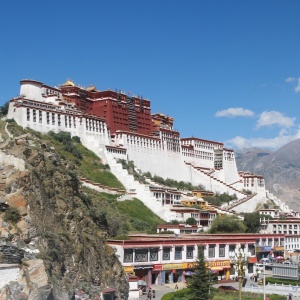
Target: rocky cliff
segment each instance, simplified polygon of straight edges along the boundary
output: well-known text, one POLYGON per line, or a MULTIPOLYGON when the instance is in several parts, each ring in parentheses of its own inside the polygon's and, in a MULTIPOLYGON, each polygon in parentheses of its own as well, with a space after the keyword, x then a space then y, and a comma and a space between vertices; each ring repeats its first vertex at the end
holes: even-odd
POLYGON ((1 265, 6 264, 19 264, 18 279, 2 285, 0 292, 0 299, 76 299, 80 299, 79 293, 90 299, 100 299, 101 291, 107 288, 116 289, 116 296, 120 299, 128 299, 128 284, 122 268, 112 248, 106 244, 106 239, 117 232, 120 226, 118 214, 110 216, 105 208, 108 204, 105 199, 101 199, 98 195, 82 188, 77 176, 76 166, 56 152, 55 146, 49 144, 38 135, 32 132, 24 135, 20 138, 11 139, 8 144, 5 135, 0 145, 1 153, 5 154, 0 162, 0 219, 1 229, 0 252, 0 279, 1 277, 1 265), (8 164, 4 158, 12 156, 25 161, 25 170, 17 170, 10 159, 8 164))

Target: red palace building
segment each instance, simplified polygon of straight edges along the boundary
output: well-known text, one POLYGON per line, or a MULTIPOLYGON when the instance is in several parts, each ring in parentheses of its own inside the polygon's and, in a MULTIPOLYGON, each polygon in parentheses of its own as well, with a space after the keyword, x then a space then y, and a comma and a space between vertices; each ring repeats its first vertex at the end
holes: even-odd
POLYGON ((110 133, 113 134, 118 130, 130 132, 134 132, 140 134, 149 135, 153 130, 150 101, 136 96, 130 96, 122 92, 112 91, 108 90, 102 91, 98 91, 94 85, 85 89, 75 85, 72 81, 68 80, 67 82, 60 86, 63 99, 70 103, 74 103, 74 105, 85 113, 97 116, 105 119, 106 123, 110 129, 110 133))

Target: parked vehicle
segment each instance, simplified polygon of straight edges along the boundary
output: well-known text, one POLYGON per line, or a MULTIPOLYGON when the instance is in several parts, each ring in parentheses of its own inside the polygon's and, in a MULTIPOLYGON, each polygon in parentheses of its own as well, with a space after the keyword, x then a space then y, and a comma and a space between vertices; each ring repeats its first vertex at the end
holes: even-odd
POLYGON ((264 269, 264 264, 256 263, 255 266, 255 270, 257 274, 257 271, 260 271, 264 269))
POLYGON ((259 263, 263 264, 268 263, 270 263, 270 259, 268 258, 261 258, 259 262, 259 263))
POLYGON ((224 285, 222 285, 218 287, 218 289, 226 291, 239 291, 237 289, 232 286, 224 285))

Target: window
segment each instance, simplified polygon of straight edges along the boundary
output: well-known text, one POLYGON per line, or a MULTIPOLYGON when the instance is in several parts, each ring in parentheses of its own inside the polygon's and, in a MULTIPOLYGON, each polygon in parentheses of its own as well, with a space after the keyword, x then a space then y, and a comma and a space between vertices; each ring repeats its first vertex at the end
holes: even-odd
POLYGON ((193 259, 194 257, 193 250, 194 252, 194 247, 192 246, 187 246, 186 258, 189 259, 193 259))
POLYGON ((170 260, 170 247, 164 247, 163 250, 163 260, 170 260))
POLYGON ((48 111, 46 114, 47 124, 50 124, 50 114, 48 111))
POLYGON ((36 110, 33 110, 33 122, 36 122, 36 110))
POLYGON ((177 260, 181 260, 182 258, 182 247, 175 247, 175 254, 174 259, 177 260))
POLYGON ((209 245, 209 257, 215 257, 215 245, 209 245))
POLYGON ((124 249, 124 262, 133 262, 133 249, 124 249))
POLYGON ((42 111, 39 111, 39 123, 42 123, 42 111))
POLYGON ((253 245, 248 245, 248 252, 250 252, 251 256, 254 256, 255 254, 255 246, 253 245))
POLYGON ((135 262, 147 262, 148 260, 148 249, 136 249, 135 252, 135 262))
POLYGON ((31 109, 27 108, 27 121, 30 121, 30 110, 31 109))
POLYGON ((151 248, 150 251, 150 261, 158 261, 158 248, 151 248))
POLYGON ((219 257, 225 257, 225 245, 219 245, 219 257))

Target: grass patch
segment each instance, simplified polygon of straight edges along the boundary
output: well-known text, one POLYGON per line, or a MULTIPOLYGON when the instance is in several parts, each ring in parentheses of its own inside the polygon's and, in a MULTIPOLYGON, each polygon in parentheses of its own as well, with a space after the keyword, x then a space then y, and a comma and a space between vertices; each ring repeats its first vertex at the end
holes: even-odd
POLYGON ((267 277, 265 280, 267 285, 267 283, 270 283, 275 284, 276 282, 276 284, 293 285, 300 285, 300 280, 281 279, 279 278, 267 277))
POLYGON ((119 202, 117 204, 118 209, 127 215, 130 225, 130 231, 145 231, 149 232, 156 233, 156 229, 157 225, 165 223, 162 219, 155 214, 146 206, 138 199, 134 198, 133 200, 127 200, 119 202))
POLYGON ((76 167, 78 175, 94 182, 113 188, 124 189, 124 187, 112 173, 107 170, 107 166, 102 163, 100 158, 93 152, 88 149, 81 144, 79 138, 74 137, 71 139, 69 134, 65 132, 53 133, 55 132, 49 132, 49 134, 41 136, 47 144, 51 143, 51 146, 55 146, 55 150, 59 155, 59 156, 68 160, 73 163, 76 167))

